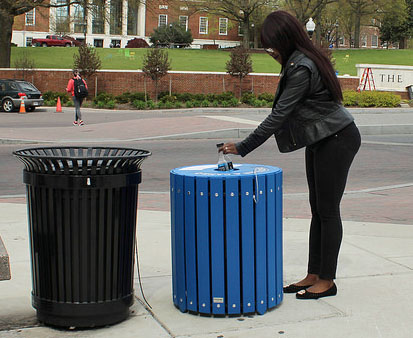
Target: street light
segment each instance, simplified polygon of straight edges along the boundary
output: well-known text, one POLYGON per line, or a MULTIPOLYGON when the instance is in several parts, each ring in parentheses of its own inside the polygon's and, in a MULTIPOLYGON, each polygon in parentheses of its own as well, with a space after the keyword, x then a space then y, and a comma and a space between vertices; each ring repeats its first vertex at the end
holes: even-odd
POLYGON ((306 28, 310 37, 311 40, 312 38, 312 36, 315 29, 315 23, 314 23, 312 18, 310 17, 308 22, 306 24, 306 28))

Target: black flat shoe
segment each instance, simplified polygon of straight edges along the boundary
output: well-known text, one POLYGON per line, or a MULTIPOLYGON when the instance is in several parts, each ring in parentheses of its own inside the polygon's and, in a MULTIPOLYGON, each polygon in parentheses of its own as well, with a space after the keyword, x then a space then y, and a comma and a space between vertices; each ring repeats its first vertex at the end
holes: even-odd
POLYGON ((302 290, 304 290, 308 288, 313 285, 300 286, 293 284, 289 284, 291 285, 285 286, 283 288, 283 292, 286 293, 296 293, 302 290))
POLYGON ((337 288, 335 284, 333 284, 329 289, 323 292, 319 293, 315 293, 305 290, 306 291, 296 293, 296 298, 299 299, 317 299, 330 296, 335 296, 337 293, 337 288))

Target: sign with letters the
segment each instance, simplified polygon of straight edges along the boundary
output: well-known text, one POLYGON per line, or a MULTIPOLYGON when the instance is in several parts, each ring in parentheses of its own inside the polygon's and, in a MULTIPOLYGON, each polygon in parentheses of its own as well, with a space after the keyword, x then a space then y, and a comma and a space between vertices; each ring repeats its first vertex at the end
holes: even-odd
POLYGON ((369 67, 372 71, 375 86, 377 90, 394 91, 406 91, 407 86, 413 85, 413 66, 384 65, 376 64, 356 64, 357 72, 357 76, 361 78, 365 69, 369 67))

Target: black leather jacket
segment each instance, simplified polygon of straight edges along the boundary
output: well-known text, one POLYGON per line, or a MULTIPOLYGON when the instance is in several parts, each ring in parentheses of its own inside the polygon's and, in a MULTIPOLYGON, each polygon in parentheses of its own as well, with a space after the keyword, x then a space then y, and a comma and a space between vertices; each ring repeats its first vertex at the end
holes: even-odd
POLYGON ((280 152, 290 152, 315 143, 337 132, 353 122, 354 118, 341 104, 333 100, 329 91, 322 82, 318 69, 312 60, 299 51, 295 51, 290 57, 280 76, 279 84, 276 92, 272 111, 264 121, 244 140, 236 144, 237 151, 243 157, 266 141, 271 135, 275 135, 280 152))

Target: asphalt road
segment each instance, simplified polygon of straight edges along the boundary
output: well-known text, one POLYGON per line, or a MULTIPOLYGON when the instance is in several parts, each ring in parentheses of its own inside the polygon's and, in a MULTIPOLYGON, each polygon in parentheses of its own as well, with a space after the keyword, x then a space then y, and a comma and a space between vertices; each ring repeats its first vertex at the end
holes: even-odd
MULTIPOLYGON (((413 224, 413 212, 410 206, 413 194, 413 135, 364 136, 362 146, 352 167, 342 205, 343 219, 363 221, 372 221, 393 223, 413 224)), ((143 181, 140 186, 140 197, 144 202, 143 207, 164 209, 168 207, 169 171, 174 168, 189 165, 217 162, 216 143, 222 140, 206 139, 204 140, 162 140, 142 141, 131 143, 120 143, 116 146, 134 147, 149 150, 154 154, 143 163, 143 181)), ((266 143, 244 158, 234 155, 233 162, 238 163, 250 163, 274 165, 283 168, 284 208, 284 217, 310 217, 307 199, 307 190, 304 166, 304 151, 300 150, 292 153, 280 154, 277 149, 274 140, 270 139, 266 143)), ((23 164, 11 155, 14 150, 32 146, 30 145, 0 145, 0 198, 25 195, 25 188, 22 182, 22 174, 23 164)))

